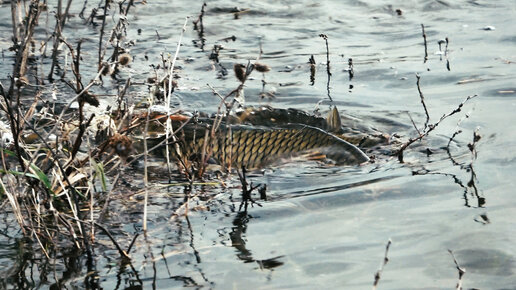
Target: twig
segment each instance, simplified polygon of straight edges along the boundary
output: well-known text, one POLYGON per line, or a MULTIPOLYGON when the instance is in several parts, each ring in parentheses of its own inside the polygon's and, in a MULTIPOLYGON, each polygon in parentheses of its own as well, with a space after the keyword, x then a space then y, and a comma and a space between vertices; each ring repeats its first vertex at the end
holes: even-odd
POLYGON ((425 30, 424 24, 421 24, 422 31, 422 35, 424 40, 424 51, 425 49, 424 63, 426 63, 428 59, 427 42, 427 40, 425 30))
POLYGON ((376 290, 381 277, 381 275, 383 271, 385 266, 388 262, 389 261, 388 254, 388 253, 390 246, 392 243, 391 239, 389 239, 386 245, 384 257, 382 264, 380 268, 375 274, 374 278, 375 278, 373 285, 373 290, 376 290))
MULTIPOLYGON (((131 6, 134 6, 134 0, 130 0, 128 3, 124 12, 124 15, 127 16, 129 12, 131 6)), ((124 3, 122 2, 120 5, 121 5, 124 3)))
POLYGON ((411 121, 411 122, 418 134, 419 135, 421 135, 421 133, 414 121, 410 113, 410 112, 407 111, 407 115, 408 115, 411 121))
POLYGON ((129 254, 133 246, 136 241, 136 240, 140 234, 141 233, 136 233, 135 236, 134 236, 132 241, 128 247, 128 248, 126 252, 129 256, 129 254))
POLYGON ((424 124, 424 128, 426 128, 428 127, 428 123, 430 118, 427 107, 425 103, 424 95, 423 94, 420 85, 420 78, 419 74, 416 74, 417 82, 417 87, 421 101, 423 107, 425 112, 426 118, 426 120, 424 124))
POLYGON ((423 105, 427 119, 425 123, 425 126, 416 138, 411 138, 401 146, 397 153, 399 162, 403 163, 403 153, 406 148, 416 141, 420 140, 426 136, 431 132, 445 119, 461 111, 462 108, 467 101, 477 96, 475 95, 469 96, 458 105, 458 107, 449 113, 444 115, 436 122, 432 124, 428 124, 429 120, 429 116, 427 108, 425 103, 424 98, 419 85, 419 75, 416 75, 417 78, 418 90, 420 94, 421 101, 423 105))
POLYGON ((242 166, 242 171, 241 173, 238 169, 237 171, 242 187, 242 201, 239 207, 239 211, 241 210, 244 205, 244 212, 247 212, 248 207, 248 203, 251 202, 252 205, 257 204, 255 205, 261 206, 262 205, 254 201, 251 197, 251 193, 261 185, 259 184, 253 187, 253 184, 248 184, 246 178, 246 170, 244 166, 242 166))
POLYGON ((311 55, 310 59, 309 57, 310 71, 310 85, 313 86, 315 82, 316 64, 315 60, 313 55, 311 55))
POLYGON ((348 70, 349 78, 350 82, 352 80, 354 76, 353 60, 354 59, 350 58, 348 60, 348 70))
POLYGON ((103 15, 101 28, 100 30, 98 50, 98 66, 100 69, 102 62, 102 44, 104 33, 105 26, 107 14, 109 0, 105 0, 104 5, 104 15, 103 15))
POLYGON ((327 66, 327 72, 328 76, 330 76, 332 75, 330 70, 330 66, 329 51, 328 36, 325 34, 320 34, 319 36, 325 40, 326 48, 327 66))
POLYGON ((452 162, 452 164, 456 166, 459 165, 460 167, 460 164, 455 160, 451 154, 450 146, 453 141, 457 135, 461 134, 462 132, 462 130, 456 130, 449 139, 448 144, 447 142, 446 150, 449 158, 452 162))
MULTIPOLYGON (((186 30, 186 26, 188 22, 188 17, 186 17, 184 24, 181 31, 176 50, 169 69, 168 86, 168 92, 165 97, 165 104, 167 116, 166 125, 166 140, 168 140, 171 132, 172 132, 172 126, 170 118, 171 113, 170 110, 170 99, 171 99, 173 84, 172 86, 173 71, 179 52, 183 36, 186 30)), ((169 176, 171 179, 172 172, 170 160, 169 146, 165 146, 166 155, 166 159, 169 176)), ((172 135, 173 141, 176 139, 175 135, 172 135)), ((177 150, 177 144, 176 147, 177 150)))
POLYGON ((332 98, 330 94, 330 82, 332 74, 331 75, 330 66, 329 51, 328 36, 324 34, 320 34, 319 36, 325 40, 326 48, 327 66, 327 95, 330 101, 333 102, 332 98))
MULTIPOLYGON (((149 121, 150 109, 148 108, 145 125, 144 134, 143 139, 144 137, 144 188, 145 192, 144 199, 143 223, 143 231, 146 232, 147 230, 147 214, 148 192, 148 160, 147 143, 148 127, 149 121)), ((170 121, 169 118, 167 118, 167 121, 170 121)))
POLYGON ((57 63, 58 49, 62 34, 62 30, 64 26, 69 9, 72 1, 69 0, 64 14, 62 14, 62 0, 58 0, 58 11, 56 17, 56 24, 53 37, 54 38, 52 56, 51 55, 52 62, 48 78, 51 82, 53 80, 53 76, 54 68, 57 63))
POLYGON ((91 122, 95 116, 95 114, 91 114, 90 118, 84 123, 79 124, 79 132, 76 137, 76 140, 73 145, 70 157, 71 160, 74 160, 77 153, 82 143, 82 138, 84 135, 91 122))
POLYGON ((459 273, 459 277, 458 281, 456 285, 456 290, 461 290, 462 288, 462 280, 463 276, 466 272, 466 270, 465 268, 461 268, 456 259, 454 255, 452 250, 448 249, 448 251, 451 255, 458 271, 459 273))
POLYGON ((205 2, 204 2, 202 6, 201 11, 197 19, 198 20, 193 21, 194 27, 193 29, 198 31, 198 36, 200 40, 201 44, 200 47, 203 52, 204 50, 205 40, 204 36, 204 32, 203 17, 205 13, 205 9, 207 5, 205 2))

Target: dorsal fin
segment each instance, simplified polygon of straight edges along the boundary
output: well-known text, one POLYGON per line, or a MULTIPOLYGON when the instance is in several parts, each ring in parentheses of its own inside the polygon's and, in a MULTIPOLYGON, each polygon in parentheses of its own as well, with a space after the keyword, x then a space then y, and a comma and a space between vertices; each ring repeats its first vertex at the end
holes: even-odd
POLYGON ((342 124, 341 117, 338 110, 336 106, 334 106, 328 113, 327 119, 326 120, 329 130, 329 131, 336 132, 341 130, 342 124))

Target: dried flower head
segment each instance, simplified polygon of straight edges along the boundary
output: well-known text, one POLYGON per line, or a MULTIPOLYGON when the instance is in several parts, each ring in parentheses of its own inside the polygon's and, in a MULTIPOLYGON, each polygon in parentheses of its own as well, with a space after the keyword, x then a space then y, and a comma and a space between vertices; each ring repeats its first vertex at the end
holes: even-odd
POLYGON ((236 78, 241 82, 244 83, 246 78, 246 66, 242 64, 234 64, 234 69, 233 67, 235 74, 236 78))
POLYGON ((259 72, 265 73, 270 71, 270 66, 269 66, 266 64, 259 63, 255 63, 254 66, 255 69, 259 72))
POLYGON ((97 107, 100 105, 98 98, 94 95, 87 91, 83 93, 78 97, 78 102, 81 103, 87 103, 92 106, 97 107))
POLYGON ((128 53, 124 53, 119 55, 119 64, 123 66, 125 66, 129 64, 132 60, 132 58, 130 54, 128 53))
POLYGON ((157 77, 153 76, 147 78, 147 82, 148 84, 152 84, 156 83, 157 79, 157 77))
POLYGON ((132 141, 129 137, 117 133, 109 139, 109 146, 113 149, 115 153, 124 159, 126 158, 132 153, 133 149, 132 145, 132 141))
POLYGON ((107 62, 103 62, 100 66, 99 69, 100 73, 104 76, 111 75, 113 71, 112 71, 111 67, 107 62))
MULTIPOLYGON (((169 82, 169 76, 167 76, 163 78, 159 84, 159 86, 164 88, 168 88, 169 82)), ((178 84, 176 80, 172 79, 172 88, 177 88, 178 84)))

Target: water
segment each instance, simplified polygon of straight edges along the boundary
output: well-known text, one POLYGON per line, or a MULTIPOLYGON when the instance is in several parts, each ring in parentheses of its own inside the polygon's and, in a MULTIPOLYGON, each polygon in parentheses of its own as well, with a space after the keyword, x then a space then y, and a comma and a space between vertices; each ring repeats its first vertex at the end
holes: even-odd
MULTIPOLYGON (((85 258, 71 251, 50 262, 26 249, 14 221, 6 213, 0 241, 0 277, 5 288, 47 288, 58 280, 68 287, 91 287, 95 283, 106 289, 196 287, 225 289, 282 288, 313 289, 331 287, 358 289, 371 287, 384 257, 385 245, 390 238, 392 242, 379 284, 380 289, 452 289, 458 281, 458 272, 448 249, 453 250, 458 263, 467 270, 462 280, 464 289, 514 289, 516 284, 515 265, 514 188, 516 129, 514 124, 516 61, 516 6, 513 1, 410 1, 402 3, 371 1, 273 1, 247 2, 213 1, 208 3, 204 19, 204 51, 194 44, 201 39, 190 23, 200 12, 202 2, 150 1, 146 5, 138 4, 129 13, 128 40, 136 40, 130 51, 135 59, 129 68, 121 70, 120 81, 108 80, 96 92, 116 93, 116 88, 128 77, 141 81, 153 74, 149 65, 160 63, 160 53, 174 54, 185 16, 190 16, 178 60, 179 87, 174 96, 175 106, 190 110, 215 111, 219 101, 206 84, 225 94, 238 87, 232 71, 233 62, 245 63, 258 57, 260 40, 264 51, 261 60, 272 68, 265 76, 265 91, 275 93, 272 100, 259 98, 262 76, 255 72, 245 88, 247 105, 269 104, 275 107, 327 111, 330 104, 336 104, 344 115, 358 118, 360 124, 407 138, 417 136, 407 112, 421 128, 425 118, 416 85, 416 73, 421 76, 421 87, 433 122, 454 109, 469 95, 478 95, 464 106, 462 112, 442 122, 429 137, 407 149, 404 164, 379 152, 377 163, 358 168, 325 166, 314 162, 293 162, 250 174, 249 180, 267 185, 268 200, 250 208, 247 215, 238 212, 240 201, 240 184, 235 176, 225 180, 226 185, 197 185, 194 190, 187 217, 173 215, 182 211, 183 190, 182 186, 162 187, 168 178, 160 170, 153 171, 149 212, 149 236, 139 237, 131 253, 132 265, 121 264, 118 253, 105 235, 98 232, 94 273, 86 272, 85 258), (328 100, 325 44, 321 32, 328 36, 332 76, 329 91, 333 103, 328 100), (214 44, 223 44, 219 59, 228 74, 208 60, 214 44), (477 158, 473 158, 467 147, 476 129, 483 138, 476 144, 477 158), (452 161, 443 148, 457 129, 463 130, 451 147, 452 161), (310 84, 309 56, 313 54, 317 64, 314 86, 310 84), (428 44, 428 59, 425 64, 421 22, 425 27, 428 44), (449 39, 448 55, 439 54, 438 40, 449 39), (236 7, 250 9, 237 19, 226 10, 236 7), (353 58, 354 77, 349 80, 348 58, 353 58), (220 40, 235 35, 236 42, 220 40), (427 156, 425 149, 429 148, 435 153, 427 156)), ((141 186, 141 172, 128 170, 123 178, 128 184, 122 185, 111 203, 110 229, 122 245, 128 245, 141 221, 143 208, 141 186)), ((0 44, 4 56, 0 63, 6 72, 11 70, 12 56, 7 49, 10 44, 10 7, 5 3, 0 9, 0 44)), ((63 32, 72 44, 79 37, 93 37, 99 27, 85 26, 80 18, 73 17, 63 32)), ((84 63, 96 63, 96 35, 83 56, 84 63)), ((134 85, 130 97, 137 100, 147 95, 147 87, 134 85)), ((96 68, 84 65, 82 72, 92 78, 96 68)), ((83 5, 75 2, 71 12, 76 15, 83 5)), ((104 106, 113 102, 108 96, 100 100, 104 106)), ((5 84, 8 74, 3 72, 0 78, 5 84)))

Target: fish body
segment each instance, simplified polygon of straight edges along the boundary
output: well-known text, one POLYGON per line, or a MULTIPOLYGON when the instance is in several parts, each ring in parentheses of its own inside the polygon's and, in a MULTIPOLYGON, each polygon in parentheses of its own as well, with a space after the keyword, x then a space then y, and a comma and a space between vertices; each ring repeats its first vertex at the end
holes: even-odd
MULTIPOLYGON (((185 161, 195 160, 205 162, 211 160, 227 167, 240 167, 244 166, 249 169, 259 168, 274 163, 283 158, 293 157, 307 153, 318 153, 342 165, 358 165, 369 161, 369 157, 359 148, 366 138, 367 134, 357 134, 349 129, 341 126, 341 120, 333 120, 339 114, 335 109, 329 113, 333 116, 327 119, 311 115, 295 109, 273 109, 268 107, 257 110, 248 110, 234 116, 224 117, 222 123, 214 130, 215 119, 205 115, 193 121, 186 117, 175 117, 171 127, 176 129, 181 128, 168 142, 164 142, 164 121, 166 117, 151 118, 152 122, 147 133, 149 143, 148 148, 152 148, 155 144, 174 143, 169 150, 175 158, 185 161)), ((158 150, 162 157, 165 150, 158 150)))
POLYGON ((194 156, 206 160, 206 156, 212 158, 221 164, 250 168, 258 168, 273 163, 281 158, 290 157, 304 153, 317 151, 339 164, 354 165, 361 164, 369 160, 367 155, 354 145, 338 137, 319 128, 306 125, 294 124, 281 128, 258 128, 250 126, 234 125, 223 129, 212 137, 210 133, 206 134, 202 130, 198 130, 195 140, 191 134, 185 134, 180 143, 179 150, 185 155, 190 157, 194 156))

